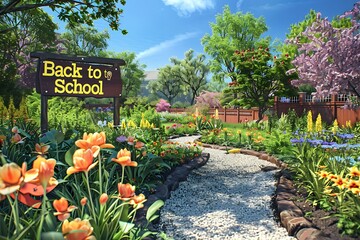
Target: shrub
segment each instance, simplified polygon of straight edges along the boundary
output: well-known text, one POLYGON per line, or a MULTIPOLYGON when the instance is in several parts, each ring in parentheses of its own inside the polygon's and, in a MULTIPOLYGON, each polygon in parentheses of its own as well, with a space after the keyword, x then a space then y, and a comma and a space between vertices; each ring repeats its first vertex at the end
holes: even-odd
POLYGON ((216 108, 221 107, 221 105, 219 100, 221 93, 218 92, 214 92, 204 91, 197 97, 196 98, 196 105, 203 105, 207 106, 211 108, 216 108))
POLYGON ((169 103, 165 100, 164 99, 160 99, 160 100, 156 105, 156 111, 159 112, 169 111, 170 105, 171 107, 170 103, 169 103))

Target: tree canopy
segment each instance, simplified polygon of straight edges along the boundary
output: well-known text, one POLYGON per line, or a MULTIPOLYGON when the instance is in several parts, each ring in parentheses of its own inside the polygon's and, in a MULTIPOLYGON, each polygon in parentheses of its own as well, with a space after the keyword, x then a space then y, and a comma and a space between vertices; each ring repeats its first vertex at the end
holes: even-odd
POLYGON ((100 52, 106 50, 107 46, 108 46, 107 41, 110 37, 107 31, 105 30, 102 32, 98 32, 97 29, 83 25, 77 25, 72 27, 69 25, 66 26, 67 31, 61 35, 61 43, 65 49, 64 48, 65 53, 75 55, 98 56, 100 55, 100 52))
POLYGON ((174 76, 172 72, 172 66, 168 65, 164 67, 159 69, 159 74, 157 79, 149 82, 148 87, 151 93, 155 94, 159 97, 162 98, 166 98, 170 104, 173 104, 174 99, 181 93, 184 92, 184 88, 183 84, 179 81, 179 79, 174 76))
POLYGON ((249 108, 250 107, 259 107, 259 119, 261 120, 265 111, 272 102, 274 97, 279 94, 289 94, 291 90, 290 77, 292 77, 285 74, 290 64, 290 59, 288 55, 281 58, 271 55, 269 48, 260 47, 256 49, 243 51, 236 51, 232 59, 237 69, 239 69, 239 73, 234 73, 237 81, 229 83, 231 92, 238 94, 240 97, 232 101, 232 105, 238 105, 249 108))
POLYGON ((183 83, 185 87, 192 95, 191 100, 191 105, 194 103, 195 99, 200 93, 204 89, 207 82, 206 78, 209 71, 209 65, 205 61, 206 59, 204 54, 198 54, 195 58, 194 54, 194 50, 190 49, 185 54, 185 58, 181 60, 174 58, 169 59, 174 65, 172 69, 172 75, 179 81, 183 83))
MULTIPOLYGON (((43 7, 49 7, 58 14, 59 19, 67 22, 71 25, 76 24, 86 24, 91 26, 94 20, 103 19, 108 22, 112 30, 120 30, 120 17, 123 12, 123 9, 119 8, 117 4, 126 5, 126 0, 109 0, 105 1, 91 0, 76 1, 76 0, 28 0, 6 0, 4 1, 0 1, 0 22, 4 15, 5 16, 11 13, 20 12, 43 7)), ((127 33, 127 30, 122 30, 123 35, 127 33)), ((4 33, 9 29, 2 29, 2 33, 4 33)))
MULTIPOLYGON (((263 17, 256 18, 250 13, 243 14, 242 12, 231 13, 230 8, 227 4, 222 14, 217 14, 215 23, 210 23, 212 34, 206 34, 201 41, 204 47, 205 52, 212 57, 210 68, 215 80, 223 82, 225 77, 229 77, 228 73, 233 73, 237 71, 235 64, 230 60, 236 50, 240 51, 254 48, 263 33, 267 31, 267 27, 263 17)), ((230 75, 231 80, 234 81, 235 75, 230 75)))

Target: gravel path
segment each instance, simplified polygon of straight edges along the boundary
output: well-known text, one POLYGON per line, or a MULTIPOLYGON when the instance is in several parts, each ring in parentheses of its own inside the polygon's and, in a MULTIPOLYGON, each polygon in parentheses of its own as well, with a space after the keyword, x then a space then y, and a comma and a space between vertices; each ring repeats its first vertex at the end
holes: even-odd
MULTIPOLYGON (((185 182, 181 182, 178 189, 171 193, 171 198, 167 200, 161 212, 159 227, 165 232, 167 236, 179 240, 199 239, 203 240, 228 239, 234 240, 251 239, 268 240, 283 240, 296 239, 288 236, 286 230, 274 221, 272 211, 270 207, 271 201, 271 196, 275 191, 275 182, 274 175, 276 171, 262 172, 259 166, 273 166, 272 164, 258 159, 257 157, 240 154, 225 154, 225 151, 205 148, 204 152, 210 153, 210 159, 206 165, 196 170, 192 171, 185 182)), ((191 142, 197 137, 186 137, 171 140, 177 142, 191 142)))

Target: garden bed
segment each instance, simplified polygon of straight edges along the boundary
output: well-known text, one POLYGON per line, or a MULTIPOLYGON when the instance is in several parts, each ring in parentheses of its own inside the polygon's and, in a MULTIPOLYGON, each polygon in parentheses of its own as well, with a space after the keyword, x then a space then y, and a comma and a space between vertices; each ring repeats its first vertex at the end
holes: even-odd
POLYGON ((330 216, 333 212, 328 212, 317 208, 311 205, 311 203, 306 200, 307 196, 305 190, 298 189, 294 186, 289 173, 283 170, 279 175, 279 182, 276 194, 274 197, 274 210, 277 219, 281 221, 282 225, 287 228, 289 234, 294 235, 299 239, 333 240, 353 240, 358 238, 345 235, 342 234, 337 226, 338 218, 330 216), (296 220, 296 224, 292 223, 296 220))

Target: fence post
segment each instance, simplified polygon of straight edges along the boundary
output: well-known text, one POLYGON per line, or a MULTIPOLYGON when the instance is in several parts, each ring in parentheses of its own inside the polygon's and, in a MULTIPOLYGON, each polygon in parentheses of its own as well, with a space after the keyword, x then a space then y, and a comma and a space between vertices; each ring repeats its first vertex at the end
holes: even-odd
POLYGON ((333 117, 332 122, 336 119, 337 119, 337 96, 336 94, 332 94, 331 97, 331 101, 332 113, 333 117))
POLYGON ((240 119, 239 106, 237 109, 237 123, 239 123, 240 119))
POLYGON ((224 122, 226 122, 226 107, 224 107, 224 122))

